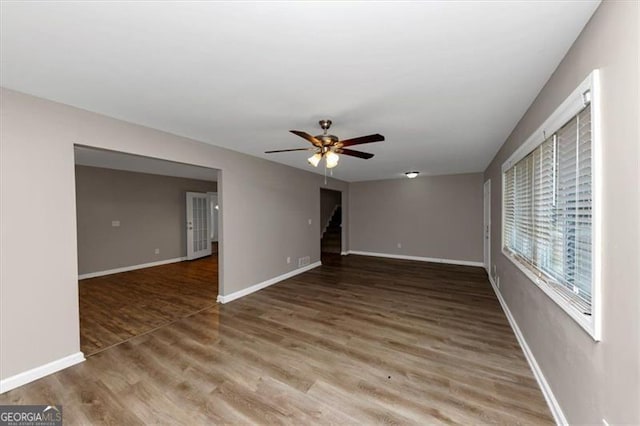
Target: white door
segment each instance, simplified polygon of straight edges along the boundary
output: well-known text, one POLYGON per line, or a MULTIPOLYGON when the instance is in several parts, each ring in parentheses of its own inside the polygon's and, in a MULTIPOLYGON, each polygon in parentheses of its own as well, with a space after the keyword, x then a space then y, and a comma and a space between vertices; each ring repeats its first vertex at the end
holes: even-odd
POLYGON ((491 219, 491 181, 489 180, 484 183, 484 226, 483 230, 484 246, 484 263, 486 271, 490 276, 491 266, 491 219))
POLYGON ((201 257, 210 255, 212 253, 210 235, 211 224, 210 209, 210 203, 208 194, 204 193, 186 192, 186 213, 187 245, 187 259, 195 259, 201 257))

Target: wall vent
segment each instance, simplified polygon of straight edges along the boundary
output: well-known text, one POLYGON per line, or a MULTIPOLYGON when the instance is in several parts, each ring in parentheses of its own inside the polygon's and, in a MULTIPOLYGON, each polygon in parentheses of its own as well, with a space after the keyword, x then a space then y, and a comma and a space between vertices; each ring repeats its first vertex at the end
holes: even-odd
POLYGON ((310 258, 309 256, 305 256, 298 259, 298 267, 301 267, 306 266, 310 264, 310 258))

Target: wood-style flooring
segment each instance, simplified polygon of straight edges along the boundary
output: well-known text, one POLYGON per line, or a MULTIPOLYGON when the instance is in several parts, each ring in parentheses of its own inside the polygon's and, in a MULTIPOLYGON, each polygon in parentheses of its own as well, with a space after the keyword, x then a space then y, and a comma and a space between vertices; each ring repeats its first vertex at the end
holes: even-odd
POLYGON ((66 424, 289 424, 429 424, 454 423, 549 424, 553 422, 545 401, 483 271, 477 268, 349 255, 324 257, 322 266, 225 305, 216 305, 93 355, 83 363, 1 395, 0 404, 62 404, 66 424))
POLYGON ((215 304, 218 293, 218 271, 217 254, 200 259, 170 264, 87 279, 79 281, 80 322, 81 351, 87 356, 136 336, 165 325, 215 304))

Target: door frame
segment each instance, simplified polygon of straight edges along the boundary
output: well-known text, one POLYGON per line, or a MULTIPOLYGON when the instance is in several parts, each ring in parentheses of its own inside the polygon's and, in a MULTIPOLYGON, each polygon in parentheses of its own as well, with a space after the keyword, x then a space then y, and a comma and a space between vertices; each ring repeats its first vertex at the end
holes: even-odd
POLYGON ((215 192, 207 192, 210 200, 211 215, 211 225, 210 225, 213 235, 211 238, 211 242, 218 242, 219 237, 218 228, 218 221, 219 223, 218 214, 219 207, 218 202, 218 195, 217 191, 215 192), (217 205, 218 209, 215 209, 217 205))
POLYGON ((489 276, 491 276, 491 179, 489 179, 484 183, 483 190, 483 260, 484 266, 489 276))

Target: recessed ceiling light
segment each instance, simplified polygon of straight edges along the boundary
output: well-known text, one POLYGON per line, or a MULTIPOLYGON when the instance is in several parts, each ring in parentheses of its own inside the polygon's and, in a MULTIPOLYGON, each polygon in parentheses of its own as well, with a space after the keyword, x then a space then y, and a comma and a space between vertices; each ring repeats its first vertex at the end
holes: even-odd
POLYGON ((417 171, 412 171, 408 172, 405 172, 406 177, 410 179, 416 178, 419 174, 419 172, 417 171))

